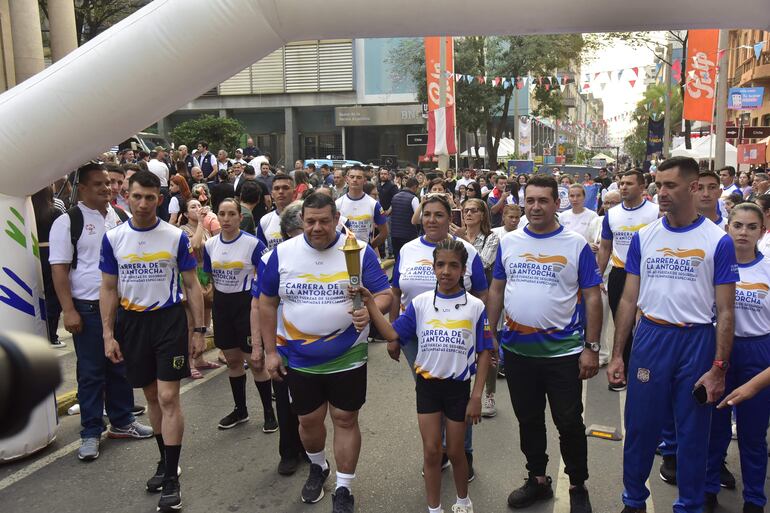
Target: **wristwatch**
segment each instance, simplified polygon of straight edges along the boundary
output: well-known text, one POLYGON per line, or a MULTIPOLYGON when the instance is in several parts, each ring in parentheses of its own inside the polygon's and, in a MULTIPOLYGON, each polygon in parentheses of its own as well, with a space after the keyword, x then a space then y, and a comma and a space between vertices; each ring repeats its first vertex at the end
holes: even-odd
POLYGON ((727 371, 730 365, 729 361, 723 360, 714 360, 713 362, 713 366, 718 368, 722 370, 723 371, 727 371))
POLYGON ((585 342, 584 347, 596 353, 600 352, 600 343, 596 342, 585 342))
POLYGON ((193 332, 196 333, 206 334, 207 332, 207 327, 203 326, 205 327, 197 327, 193 328, 193 332))

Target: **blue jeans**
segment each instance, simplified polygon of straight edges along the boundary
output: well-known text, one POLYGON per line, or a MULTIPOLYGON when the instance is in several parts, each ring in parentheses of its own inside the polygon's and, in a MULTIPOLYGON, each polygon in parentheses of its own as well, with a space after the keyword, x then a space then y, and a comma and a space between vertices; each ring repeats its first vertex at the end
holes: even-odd
MULTIPOLYGON (((401 346, 402 353, 407 361, 413 379, 417 379, 414 371, 414 362, 415 362, 418 350, 418 344, 417 339, 413 339, 407 344, 401 346)), ((469 423, 466 428, 464 443, 465 453, 473 453, 472 440, 472 429, 473 425, 469 423)), ((443 425, 443 420, 442 422, 442 446, 446 448, 446 434, 443 425)))
POLYGON ((104 430, 103 411, 106 405, 107 416, 113 426, 123 427, 135 421, 131 411, 133 404, 133 391, 126 378, 124 361, 116 365, 105 358, 102 326, 98 302, 92 301, 83 301, 75 299, 74 304, 82 320, 82 331, 73 337, 77 360, 78 399, 80 405, 81 423, 81 438, 99 437, 104 430))

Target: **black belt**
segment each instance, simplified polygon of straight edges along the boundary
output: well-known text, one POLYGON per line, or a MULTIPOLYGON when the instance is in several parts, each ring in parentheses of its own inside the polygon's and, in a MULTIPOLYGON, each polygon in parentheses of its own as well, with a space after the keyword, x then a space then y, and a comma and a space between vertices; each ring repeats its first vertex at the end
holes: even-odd
POLYGON ((76 302, 83 303, 89 305, 98 307, 99 305, 99 300, 85 300, 81 299, 73 298, 73 301, 76 302))

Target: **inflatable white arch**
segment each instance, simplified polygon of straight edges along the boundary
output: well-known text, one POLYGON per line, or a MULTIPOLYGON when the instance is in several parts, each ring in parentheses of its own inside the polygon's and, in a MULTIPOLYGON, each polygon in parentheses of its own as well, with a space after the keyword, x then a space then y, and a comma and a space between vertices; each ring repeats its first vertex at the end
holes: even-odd
MULTIPOLYGON (((0 96, 0 221, 3 253, 0 257, 0 316, 2 328, 44 334, 46 329, 41 320, 39 267, 35 253, 33 214, 26 197, 117 142, 148 126, 288 42, 308 39, 437 35, 517 34, 751 27, 770 30, 770 11, 766 0, 743 0, 739 5, 721 0, 674 1, 556 0, 310 0, 156 0, 42 72, 0 96)), ((22 454, 49 442, 55 434, 55 425, 46 432, 26 433, 16 452, 22 454)), ((3 441, 4 456, 15 453, 3 441)))

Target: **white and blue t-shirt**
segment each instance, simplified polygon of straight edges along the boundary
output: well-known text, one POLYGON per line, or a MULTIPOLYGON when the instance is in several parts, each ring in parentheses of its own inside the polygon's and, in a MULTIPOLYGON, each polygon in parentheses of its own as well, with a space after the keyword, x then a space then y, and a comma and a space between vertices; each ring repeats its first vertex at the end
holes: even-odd
POLYGON ((469 380, 476 372, 476 353, 494 349, 483 301, 463 291, 447 296, 436 292, 434 308, 434 291, 429 291, 417 296, 393 324, 402 345, 418 343, 418 348, 414 369, 416 374, 426 379, 449 379, 461 381, 469 380))
POLYGON ((613 267, 624 268, 629 245, 634 234, 644 227, 658 219, 659 215, 659 206, 644 199, 638 207, 628 208, 622 203, 609 209, 603 219, 601 238, 612 241, 612 250, 610 262, 613 267))
POLYGON ((747 264, 738 264, 738 271, 740 279, 736 285, 735 308, 735 337, 750 337, 765 336, 770 333, 770 259, 758 252, 755 260, 747 264))
POLYGON ((206 241, 203 250, 203 271, 211 274, 214 287, 217 291, 224 293, 233 293, 249 291, 252 285, 252 281, 258 281, 258 270, 260 257, 265 250, 264 244, 251 234, 241 231, 233 241, 224 241, 221 234, 206 241))
POLYGON ((259 222, 257 228, 257 236, 268 249, 272 249, 283 241, 280 224, 280 214, 277 210, 273 210, 262 217, 259 222))
POLYGON ((732 240, 723 230, 700 215, 697 220, 689 226, 678 228, 669 226, 666 216, 647 226, 633 236, 628 252, 625 269, 629 273, 640 276, 640 291, 637 305, 648 320, 664 325, 687 326, 709 324, 714 321, 715 285, 739 282, 735 252, 732 240))
MULTIPOLYGON (((287 240, 275 247, 260 277, 259 292, 269 297, 280 297, 282 306, 277 321, 277 341, 278 351, 287 358, 289 367, 306 373, 327 374, 354 369, 364 365, 367 359, 367 341, 369 327, 357 333, 349 312, 352 308, 352 301, 347 293, 349 280, 344 253, 339 249, 344 246, 345 238, 338 233, 336 239, 327 248, 319 251, 311 246, 304 235, 287 240)), ((374 294, 389 289, 388 281, 371 247, 367 246, 360 254, 362 284, 374 294)))
MULTIPOLYGON (((434 290, 437 281, 433 267, 433 254, 436 244, 429 242, 422 236, 409 242, 403 246, 396 258, 392 273, 392 286, 401 290, 401 299, 402 311, 421 293, 434 290)), ((466 290, 476 292, 484 292, 489 288, 485 275, 483 264, 473 245, 462 239, 457 239, 462 242, 468 253, 468 259, 464 279, 464 286, 466 290)))
POLYGON ((375 226, 384 225, 387 221, 380 203, 369 195, 365 194, 359 199, 351 199, 348 193, 336 200, 336 207, 342 216, 346 217, 348 222, 347 226, 349 230, 353 232, 358 239, 368 243, 370 242, 375 226))
POLYGON ((586 241, 581 235, 561 227, 547 234, 536 234, 526 228, 509 233, 501 240, 493 272, 493 278, 506 281, 504 297, 505 323, 501 337, 501 344, 505 349, 521 356, 534 357, 557 357, 580 353, 584 348, 584 306, 581 302, 580 290, 598 286, 602 281, 595 258, 586 241))
POLYGON ((179 276, 180 272, 196 269, 197 264, 188 238, 181 229, 159 219, 154 226, 144 229, 135 228, 130 220, 105 233, 103 238, 99 267, 101 271, 118 277, 118 293, 120 305, 123 309, 131 311, 145 311, 162 309, 180 303, 182 298, 179 276))

